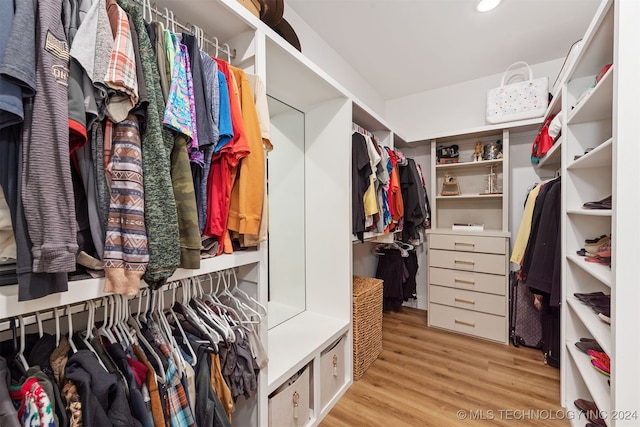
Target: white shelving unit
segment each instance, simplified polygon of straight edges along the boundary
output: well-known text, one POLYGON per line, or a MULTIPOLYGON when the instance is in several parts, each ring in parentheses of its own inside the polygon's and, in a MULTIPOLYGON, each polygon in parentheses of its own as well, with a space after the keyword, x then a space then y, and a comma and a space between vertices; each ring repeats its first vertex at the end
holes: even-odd
POLYGON ((579 398, 594 401, 603 414, 607 426, 636 426, 640 421, 640 367, 638 361, 640 346, 633 329, 640 319, 640 290, 635 286, 637 251, 632 255, 640 234, 635 224, 640 203, 639 193, 633 188, 640 179, 638 164, 640 150, 635 142, 640 126, 634 112, 639 85, 636 77, 640 71, 637 54, 639 3, 627 0, 603 0, 583 39, 583 47, 568 75, 562 92, 565 121, 563 128, 562 160, 563 188, 562 244, 563 252, 562 276, 563 280, 562 329, 561 393, 562 405, 574 410, 574 401, 579 398), (586 240, 603 234, 612 235, 612 255, 611 266, 587 262, 575 252, 583 247, 586 240), (611 359, 611 372, 609 378, 592 367, 588 356, 578 350, 573 344, 582 337, 594 338, 611 359), (599 291, 611 296, 610 324, 601 320, 590 307, 573 296, 577 292, 585 293, 599 291), (600 200, 612 194, 612 209, 592 210, 583 208, 583 203, 600 200), (596 85, 594 80, 606 64, 613 64, 596 85))
MULTIPOLYGON (((352 243, 350 236, 350 172, 350 134, 352 118, 377 117, 364 107, 340 85, 235 0, 208 0, 196 1, 158 0, 154 5, 160 10, 167 8, 174 13, 178 21, 198 26, 209 37, 216 37, 221 44, 228 44, 234 53, 231 64, 263 79, 268 94, 303 112, 305 116, 305 188, 304 209, 306 310, 268 330, 266 318, 261 324, 260 339, 268 350, 269 365, 260 371, 257 396, 247 401, 240 399, 233 417, 233 426, 252 427, 269 425, 269 395, 286 382, 291 375, 306 366, 310 373, 306 385, 310 418, 298 424, 305 427, 318 425, 352 383, 351 293, 352 243), (336 355, 340 363, 340 378, 332 377, 332 369, 326 369, 326 354, 336 355), (340 337, 342 343, 326 353, 340 337)), ((230 268, 236 268, 242 288, 264 305, 268 306, 268 258, 287 257, 287 252, 272 251, 267 255, 266 243, 257 249, 203 260, 199 270, 178 270, 170 280, 206 274, 230 268)), ((17 303, 17 286, 0 287, 0 319, 48 308, 63 306, 103 296, 101 279, 71 282, 69 291, 26 303, 17 303)), ((385 142, 392 143, 393 133, 379 135, 385 142)))

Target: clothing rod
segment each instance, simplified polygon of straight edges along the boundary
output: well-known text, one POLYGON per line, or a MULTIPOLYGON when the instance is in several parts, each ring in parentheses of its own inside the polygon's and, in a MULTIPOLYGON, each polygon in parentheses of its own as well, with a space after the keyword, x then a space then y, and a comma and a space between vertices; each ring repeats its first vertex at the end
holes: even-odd
POLYGON ((369 137, 374 138, 374 135, 369 131, 364 128, 353 122, 352 123, 352 131, 354 131, 362 134, 369 137))
MULTIPOLYGON (((58 309, 61 318, 66 316, 68 306, 71 310, 71 314, 76 314, 87 310, 87 303, 92 300, 96 309, 102 307, 104 299, 113 296, 119 296, 116 294, 108 294, 106 295, 97 297, 60 306, 50 307, 40 310, 26 312, 21 315, 26 326, 37 323, 36 312, 40 313, 41 320, 50 320, 54 319, 54 309, 58 309)), ((143 297, 147 298, 148 292, 161 292, 165 293, 182 287, 182 280, 168 281, 161 289, 153 290, 147 287, 141 288, 139 292, 135 297, 129 298, 129 303, 143 297)), ((214 278, 217 274, 222 274, 230 269, 217 270, 210 273, 193 276, 187 279, 193 279, 198 278, 206 284, 211 274, 214 278)), ((11 317, 0 318, 0 332, 10 329, 10 323, 11 317)), ((238 283, 246 281, 238 279, 238 283)), ((17 321, 18 316, 12 316, 17 321)))
POLYGON ((156 5, 152 5, 149 3, 145 4, 145 0, 132 0, 143 7, 143 16, 146 16, 147 11, 156 15, 157 18, 162 18, 171 25, 172 24, 188 33, 193 35, 200 40, 214 48, 218 54, 222 54, 230 59, 236 58, 236 49, 232 49, 229 45, 225 43, 221 45, 215 36, 213 41, 206 37, 206 35, 199 36, 194 30, 196 27, 192 25, 191 27, 183 24, 176 20, 176 19, 172 12, 166 14, 160 11, 156 5))

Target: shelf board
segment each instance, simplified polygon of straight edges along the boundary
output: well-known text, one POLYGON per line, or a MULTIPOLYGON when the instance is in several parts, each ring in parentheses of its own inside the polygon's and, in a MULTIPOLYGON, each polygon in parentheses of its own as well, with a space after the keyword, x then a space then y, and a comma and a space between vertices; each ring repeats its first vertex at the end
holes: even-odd
POLYGON ((600 411, 605 411, 610 414, 611 400, 610 388, 607 382, 608 377, 595 369, 591 363, 590 358, 587 354, 583 353, 572 343, 567 341, 566 346, 573 362, 576 366, 583 380, 586 385, 593 400, 600 411))
POLYGON ((597 279, 605 285, 610 288, 614 285, 614 275, 611 269, 606 265, 595 263, 585 261, 584 257, 580 256, 576 254, 568 254, 566 258, 583 270, 589 274, 593 277, 597 279))
POLYGON ((573 296, 567 296, 566 300, 568 305, 572 310, 575 315, 591 334, 593 338, 597 341, 604 351, 608 354, 612 354, 613 346, 612 348, 611 327, 599 318, 591 308, 573 296))
POLYGON ((459 169, 486 166, 501 164, 503 163, 503 159, 495 159, 493 160, 484 160, 476 162, 464 162, 458 163, 440 164, 436 164, 436 169, 459 169))
POLYGON ((555 166, 559 166, 561 163, 561 151, 562 137, 560 137, 553 145, 551 148, 546 154, 539 162, 536 166, 538 169, 546 167, 555 166))
POLYGON ((348 330, 350 322, 346 317, 342 319, 319 314, 307 310, 294 317, 268 330, 268 350, 269 358, 268 381, 268 389, 270 393, 316 356, 320 354, 321 350, 348 330))
POLYGON ((606 119, 612 117, 613 101, 613 70, 614 66, 612 66, 603 77, 597 85, 593 88, 592 92, 583 99, 569 114, 567 121, 568 125, 583 123, 606 119))
POLYGON ((603 167, 611 166, 612 162, 612 151, 613 139, 610 138, 586 154, 569 164, 567 168, 568 170, 603 167))
POLYGON ((436 196, 436 199, 441 200, 445 200, 466 199, 501 199, 503 196, 503 194, 489 194, 485 195, 475 194, 460 194, 462 195, 450 196, 444 196, 440 195, 436 196))
MULTIPOLYGON (((104 279, 85 279, 68 282, 68 291, 53 294, 34 300, 18 302, 18 285, 0 286, 0 318, 5 318, 61 306, 76 304, 83 301, 100 298, 112 294, 103 292, 104 279)), ((248 251, 239 251, 232 254, 226 254, 211 258, 201 260, 201 268, 196 270, 179 269, 169 278, 168 282, 176 281, 184 278, 198 276, 235 267, 257 263, 262 260, 263 255, 261 251, 250 250, 248 251)), ((142 282, 141 287, 146 287, 146 283, 142 282)))
POLYGON ((446 132, 442 132, 437 134, 429 135, 408 141, 408 145, 419 145, 428 143, 432 140, 437 140, 438 144, 444 144, 465 139, 475 139, 487 137, 495 135, 502 135, 502 130, 509 130, 515 132, 536 131, 544 121, 543 117, 528 119, 524 120, 497 124, 488 124, 484 126, 446 132))
MULTIPOLYGON (((391 233, 369 232, 365 232, 363 237, 365 242, 370 241, 372 242, 389 243, 393 242, 395 237, 395 233, 391 233)), ((362 243, 356 236, 352 236, 352 244, 362 243)))
POLYGON ((578 209, 567 209, 567 214, 576 215, 590 216, 607 217, 612 217, 612 210, 608 209, 590 209, 580 208, 578 209))

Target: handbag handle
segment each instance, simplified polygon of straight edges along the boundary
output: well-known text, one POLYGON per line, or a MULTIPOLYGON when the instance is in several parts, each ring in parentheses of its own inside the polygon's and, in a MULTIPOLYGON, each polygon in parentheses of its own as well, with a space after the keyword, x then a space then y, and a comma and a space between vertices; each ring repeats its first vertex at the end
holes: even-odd
POLYGON ((514 66, 519 65, 524 66, 521 68, 527 68, 529 77, 528 81, 532 81, 533 79, 533 75, 532 70, 528 64, 526 62, 522 61, 518 61, 510 65, 505 71, 502 77, 501 82, 501 87, 504 87, 505 83, 505 79, 508 74, 509 70, 513 68, 514 66))

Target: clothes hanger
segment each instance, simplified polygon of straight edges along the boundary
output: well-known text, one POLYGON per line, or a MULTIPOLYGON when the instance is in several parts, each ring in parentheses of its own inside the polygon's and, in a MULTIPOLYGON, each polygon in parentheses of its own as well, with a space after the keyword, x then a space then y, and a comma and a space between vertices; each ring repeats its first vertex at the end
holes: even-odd
POLYGON ((112 343, 117 342, 110 330, 109 319, 109 314, 110 306, 109 302, 110 300, 110 296, 105 296, 102 298, 103 312, 103 320, 102 324, 98 330, 98 334, 105 337, 108 341, 112 343))
POLYGON ((40 311, 36 311, 35 313, 36 321, 38 326, 38 330, 39 338, 42 338, 44 334, 43 331, 43 325, 40 311))
POLYGON ((24 320, 21 314, 18 318, 20 333, 20 346, 18 352, 15 357, 21 364, 25 371, 29 370, 29 365, 24 355, 25 345, 25 330, 24 320))
MULTIPOLYGON (((178 286, 178 281, 173 284, 169 284, 172 292, 172 302, 169 308, 169 312, 173 317, 175 321, 176 326, 178 329, 183 340, 184 345, 186 346, 189 353, 192 359, 191 366, 196 366, 197 362, 197 357, 195 352, 189 341, 183 328, 178 319, 177 315, 174 310, 173 307, 176 301, 176 290, 178 286)), ((181 283, 183 279, 182 278, 181 283)))
POLYGON ((262 316, 267 316, 267 310, 265 306, 258 301, 258 300, 251 296, 239 287, 237 276, 235 269, 232 269, 234 280, 235 285, 232 289, 232 293, 237 296, 244 297, 248 304, 255 304, 258 309, 262 309, 262 313, 258 313, 258 314, 262 321, 262 316))
POLYGON ((230 281, 233 285, 229 292, 239 303, 242 311, 248 311, 254 314, 258 317, 257 322, 250 318, 253 317, 249 315, 249 320, 253 323, 260 323, 263 315, 251 306, 250 304, 255 304, 263 309, 265 316, 266 314, 266 308, 257 301, 251 297, 245 292, 239 288, 238 279, 234 268, 229 269, 230 281), (239 298, 241 294, 249 303, 246 302, 239 298))
POLYGON ((133 341, 130 331, 125 322, 128 314, 127 311, 128 310, 127 297, 124 295, 118 295, 114 297, 119 303, 117 307, 118 309, 119 307, 116 324, 116 328, 119 330, 125 341, 123 347, 125 350, 131 348, 133 341))
MULTIPOLYGON (((135 317, 130 314, 128 324, 134 328, 136 334, 135 337, 147 350, 147 354, 154 358, 157 364, 156 377, 156 382, 162 384, 166 383, 166 373, 160 357, 151 345, 142 332, 142 325, 139 319, 141 307, 141 302, 144 292, 148 295, 150 291, 147 289, 143 289, 140 293, 138 299, 138 311, 135 317)), ((149 297, 145 306, 145 316, 146 314, 146 309, 149 297)))
POLYGON ((77 353, 78 350, 73 339, 74 329, 73 331, 72 316, 71 309, 70 305, 66 305, 66 311, 68 323, 68 338, 67 336, 68 341, 73 353, 77 353))
MULTIPOLYGON (((197 295, 192 301, 194 308, 203 318, 211 322, 210 327, 222 334, 225 341, 228 342, 235 342, 235 333, 232 326, 222 314, 215 311, 204 302, 203 298, 204 294, 199 277, 196 277, 192 279, 194 283, 194 287, 197 295)), ((222 309, 227 308, 223 306, 222 309)))
POLYGON ((99 356, 97 352, 91 342, 94 337, 93 333, 93 329, 95 322, 95 315, 96 303, 92 300, 86 301, 87 307, 86 311, 88 312, 87 322, 87 326, 86 331, 82 340, 88 349, 94 354, 105 371, 108 371, 102 360, 99 356))
POLYGON ((215 330, 205 323, 190 305, 194 295, 193 284, 192 279, 187 279, 188 281, 185 291, 186 298, 181 302, 176 300, 175 307, 179 313, 183 315, 186 321, 200 332, 200 337, 208 341, 213 351, 218 352, 218 343, 223 341, 223 337, 215 330))
MULTIPOLYGON (((230 278, 228 281, 226 276, 230 276, 229 269, 219 273, 221 274, 224 288, 219 297, 228 300, 227 306, 230 307, 233 305, 237 308, 237 320, 244 329, 250 330, 248 324, 255 323, 259 323, 252 321, 245 311, 246 306, 230 292, 229 285, 230 278)), ((242 328, 240 331, 242 332, 242 328)))
POLYGON ((187 364, 187 363, 179 349, 178 344, 172 332, 171 327, 164 313, 165 300, 164 294, 165 296, 164 290, 160 290, 158 294, 158 308, 156 317, 158 321, 160 329, 170 347, 169 350, 177 366, 179 375, 182 376, 184 372, 184 368, 187 364))
POLYGON ((230 65, 231 63, 231 50, 230 46, 226 43, 224 43, 223 46, 224 47, 226 48, 227 57, 227 61, 230 65))
POLYGON ((144 0, 142 1, 143 15, 143 21, 144 19, 145 21, 147 12, 148 12, 149 15, 147 23, 151 23, 152 21, 152 9, 151 5, 150 0, 144 0))
MULTIPOLYGON (((201 299, 218 308, 219 312, 214 311, 211 307, 207 306, 215 315, 220 317, 227 324, 229 328, 233 330, 233 326, 239 321, 240 317, 234 308, 224 303, 217 298, 216 294, 213 293, 213 283, 212 274, 208 273, 210 288, 208 293, 204 292, 201 281, 199 277, 195 278, 196 284, 200 290, 202 295, 201 299)), ((218 271, 218 285, 220 281, 220 274, 218 271)), ((234 336, 231 340, 235 340, 235 333, 234 336)))
POLYGON ((58 309, 58 307, 54 307, 53 311, 54 315, 56 334, 55 336, 56 340, 56 347, 58 347, 60 343, 61 334, 60 327, 60 317, 58 309))

